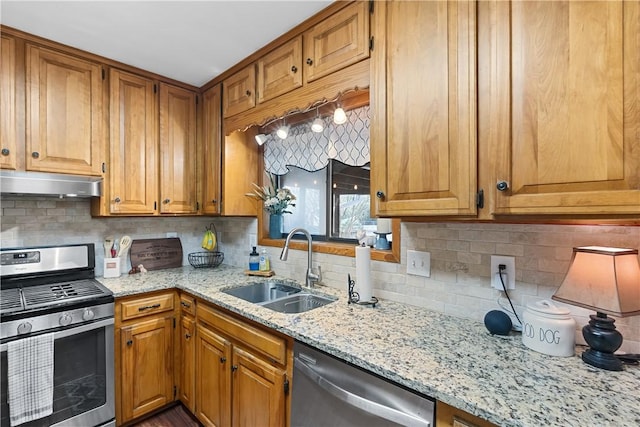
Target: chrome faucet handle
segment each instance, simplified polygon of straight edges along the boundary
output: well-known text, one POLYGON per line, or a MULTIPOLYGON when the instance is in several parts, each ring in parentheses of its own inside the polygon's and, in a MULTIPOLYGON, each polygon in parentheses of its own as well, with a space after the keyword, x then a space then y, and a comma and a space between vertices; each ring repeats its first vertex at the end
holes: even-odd
POLYGON ((310 268, 308 272, 308 277, 310 284, 313 284, 321 282, 322 278, 321 266, 317 266, 317 275, 314 271, 313 267, 310 268))

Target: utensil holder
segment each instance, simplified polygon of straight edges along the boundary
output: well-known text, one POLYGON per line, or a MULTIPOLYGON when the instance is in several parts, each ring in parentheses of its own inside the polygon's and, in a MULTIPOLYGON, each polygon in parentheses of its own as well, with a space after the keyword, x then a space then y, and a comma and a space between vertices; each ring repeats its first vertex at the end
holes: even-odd
POLYGON ((120 277, 121 273, 120 269, 121 267, 121 260, 118 256, 114 258, 104 258, 104 267, 103 278, 115 278, 120 277))

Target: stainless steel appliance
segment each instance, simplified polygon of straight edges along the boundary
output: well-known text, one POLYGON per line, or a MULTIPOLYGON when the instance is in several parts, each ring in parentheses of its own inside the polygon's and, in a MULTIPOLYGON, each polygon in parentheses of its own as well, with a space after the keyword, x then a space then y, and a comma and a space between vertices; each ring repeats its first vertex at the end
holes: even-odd
POLYGON ((0 250, 1 263, 0 328, 0 370, 1 374, 0 401, 0 427, 10 426, 8 398, 8 342, 47 333, 53 333, 54 347, 53 414, 20 425, 27 427, 62 426, 115 426, 114 365, 114 298, 112 292, 95 280, 95 249, 93 243, 50 247, 35 247, 0 250))
POLYGON ((326 425, 327 426, 416 426, 425 427, 434 425, 435 404, 433 400, 413 392, 299 342, 294 344, 294 369, 292 389, 292 402, 291 423, 293 427, 326 425))

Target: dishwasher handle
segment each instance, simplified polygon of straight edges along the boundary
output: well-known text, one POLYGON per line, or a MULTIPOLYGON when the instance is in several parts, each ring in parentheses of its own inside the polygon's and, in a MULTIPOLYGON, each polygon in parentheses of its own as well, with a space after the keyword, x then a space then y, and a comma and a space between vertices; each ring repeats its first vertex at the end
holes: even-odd
POLYGON ((329 394, 342 401, 367 413, 372 414, 392 422, 406 426, 427 427, 431 426, 430 422, 412 415, 370 400, 342 388, 332 382, 317 372, 298 357, 294 357, 294 368, 299 372, 306 376, 329 394))

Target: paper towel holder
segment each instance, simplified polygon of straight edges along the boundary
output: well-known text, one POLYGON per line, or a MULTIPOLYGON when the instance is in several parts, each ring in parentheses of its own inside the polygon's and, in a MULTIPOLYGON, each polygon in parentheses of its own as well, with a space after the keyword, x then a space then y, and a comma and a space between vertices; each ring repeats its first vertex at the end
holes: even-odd
POLYGON ((369 306, 375 309, 376 304, 380 301, 374 296, 371 297, 371 300, 367 301, 360 301, 360 297, 358 292, 354 291, 355 281, 351 279, 350 273, 348 276, 348 304, 355 304, 369 306))

